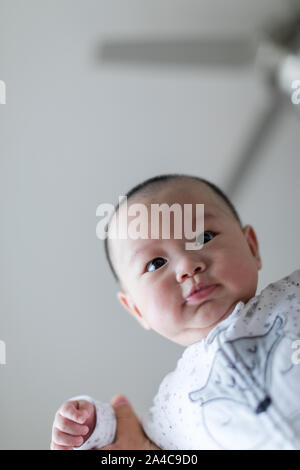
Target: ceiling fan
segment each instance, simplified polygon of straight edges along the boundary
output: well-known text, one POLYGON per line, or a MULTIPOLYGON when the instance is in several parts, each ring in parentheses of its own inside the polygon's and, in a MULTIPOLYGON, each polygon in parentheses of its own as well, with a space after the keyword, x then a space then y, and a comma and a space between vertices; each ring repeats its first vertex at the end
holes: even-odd
POLYGON ((132 64, 136 66, 146 64, 159 67, 177 65, 186 67, 190 66, 209 67, 229 67, 233 68, 252 65, 256 67, 269 87, 271 95, 270 104, 258 118, 256 124, 249 137, 242 152, 237 165, 227 186, 226 191, 229 196, 234 198, 239 185, 244 176, 259 154, 259 150, 279 115, 282 108, 286 103, 300 111, 300 103, 296 102, 291 99, 293 92, 293 85, 300 86, 300 0, 290 2, 291 8, 289 19, 267 26, 262 30, 256 31, 251 38, 247 37, 242 37, 207 39, 202 38, 172 39, 123 39, 104 41, 101 46, 100 53, 100 58, 103 64, 132 64))

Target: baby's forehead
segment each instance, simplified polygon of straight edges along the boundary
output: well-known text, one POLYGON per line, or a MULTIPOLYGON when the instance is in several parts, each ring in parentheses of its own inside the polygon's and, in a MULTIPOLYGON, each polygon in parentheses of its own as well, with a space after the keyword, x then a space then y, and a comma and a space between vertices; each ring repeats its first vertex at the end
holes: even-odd
POLYGON ((133 206, 140 207, 145 206, 150 214, 151 208, 157 206, 162 207, 166 205, 173 208, 176 206, 181 206, 184 210, 184 205, 191 204, 195 206, 198 204, 202 204, 206 210, 215 208, 217 210, 223 202, 207 185, 193 181, 190 182, 182 181, 168 182, 163 185, 146 190, 132 196, 126 202, 119 207, 119 211, 123 212, 130 209, 133 214, 133 206))
POLYGON ((168 204, 175 203, 181 204, 188 203, 206 203, 204 202, 218 203, 218 199, 215 194, 209 186, 201 182, 193 180, 182 180, 176 181, 169 181, 156 187, 156 186, 153 187, 134 195, 131 199, 131 203, 157 204, 170 203, 168 204))
MULTIPOLYGON (((183 209, 180 214, 181 234, 184 234, 184 204, 202 204, 204 211, 203 229, 208 221, 217 220, 222 216, 226 215, 226 205, 224 211, 224 205, 208 191, 203 190, 199 192, 199 185, 192 187, 186 188, 186 185, 178 185, 175 187, 165 187, 156 193, 136 195, 124 204, 121 205, 111 221, 109 233, 109 242, 111 254, 115 261, 119 258, 123 258, 127 253, 135 250, 136 245, 148 247, 159 244, 162 237, 162 223, 163 215, 159 221, 156 217, 156 224, 158 227, 158 237, 151 237, 151 232, 155 226, 155 223, 151 223, 153 214, 153 205, 159 205, 161 209, 163 203, 167 205, 166 211, 175 215, 169 219, 171 222, 170 227, 171 239, 174 239, 176 210, 173 214, 171 209, 172 205, 177 204, 183 209), (140 223, 145 223, 147 231, 146 236, 146 241, 140 239, 143 237, 136 238, 128 236, 128 227, 137 229, 137 218, 140 223), (124 239, 122 236, 122 229, 126 230, 123 233, 124 239)), ((196 212, 193 207, 192 217, 194 226, 196 212)), ((163 242, 168 244, 168 238, 163 242)), ((227 215, 231 215, 229 210, 229 213, 227 209, 227 215)))
POLYGON ((149 228, 154 225, 154 219, 157 224, 157 213, 160 212, 160 217, 165 220, 169 217, 180 220, 182 224, 184 219, 188 213, 187 207, 191 208, 192 217, 194 222, 196 214, 202 213, 206 219, 214 217, 216 219, 221 216, 228 215, 232 217, 231 211, 221 198, 208 186, 202 182, 194 181, 178 181, 159 186, 158 188, 140 192, 123 201, 114 214, 109 225, 109 238, 117 239, 119 235, 125 228, 127 232, 128 225, 138 224, 138 222, 144 222, 149 228), (202 206, 201 211, 197 206, 202 206))

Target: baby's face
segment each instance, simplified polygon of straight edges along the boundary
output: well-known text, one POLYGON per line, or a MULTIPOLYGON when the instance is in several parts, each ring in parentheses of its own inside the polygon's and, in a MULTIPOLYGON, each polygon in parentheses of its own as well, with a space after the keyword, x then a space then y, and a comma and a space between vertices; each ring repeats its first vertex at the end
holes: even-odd
MULTIPOLYGON (((171 239, 141 239, 109 240, 113 261, 123 285, 124 289, 118 293, 118 298, 126 309, 147 329, 152 329, 163 336, 183 346, 187 346, 204 338, 215 325, 232 313, 237 303, 241 300, 245 303, 255 295, 258 281, 258 270, 262 268, 256 236, 252 227, 248 225, 242 231, 227 205, 206 185, 195 181, 177 182, 173 181, 157 192, 155 197, 131 200, 129 204, 143 202, 150 210, 150 203, 168 204, 179 203, 183 210, 184 204, 193 204, 193 215, 196 211, 196 204, 204 204, 204 246, 197 250, 187 250, 185 245, 188 240, 172 238, 173 229, 171 225, 171 239), (189 296, 191 289, 199 283, 212 287, 207 290, 207 296, 201 299, 199 295, 189 296)), ((128 223, 132 217, 128 217, 128 223)))

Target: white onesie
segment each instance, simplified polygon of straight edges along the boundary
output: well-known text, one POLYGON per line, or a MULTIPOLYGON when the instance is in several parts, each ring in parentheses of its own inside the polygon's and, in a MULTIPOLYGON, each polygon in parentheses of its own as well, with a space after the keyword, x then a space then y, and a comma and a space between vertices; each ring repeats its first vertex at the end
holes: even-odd
MULTIPOLYGON (((268 286, 245 304, 241 301, 237 303, 231 315, 214 327, 204 339, 187 347, 178 362, 175 370, 169 373, 163 380, 150 410, 140 418, 146 435, 160 448, 172 450, 233 449, 300 449, 300 270, 296 270, 290 275, 268 286)), ((95 439, 101 439, 97 427, 88 441, 78 449, 95 447, 95 439)), ((101 421, 101 409, 98 402, 97 422, 101 421)))

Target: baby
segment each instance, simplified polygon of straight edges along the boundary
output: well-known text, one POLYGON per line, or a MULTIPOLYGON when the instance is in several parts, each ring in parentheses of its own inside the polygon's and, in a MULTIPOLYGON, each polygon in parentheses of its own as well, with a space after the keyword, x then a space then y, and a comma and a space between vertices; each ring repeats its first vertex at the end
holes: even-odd
MULTIPOLYGON (((145 329, 150 329, 186 348, 174 371, 168 374, 161 383, 152 407, 141 419, 143 429, 150 440, 162 449, 300 449, 300 369, 296 352, 300 335, 300 270, 268 286, 257 296, 258 272, 262 266, 256 234, 250 224, 243 227, 235 209, 224 193, 207 180, 187 175, 163 175, 146 181, 127 192, 127 208, 122 202, 110 220, 108 237, 105 241, 106 253, 112 272, 122 288, 117 295, 121 303, 145 329), (185 235, 180 238, 175 237, 172 223, 170 238, 110 238, 109 234, 117 227, 117 213, 121 221, 133 219, 127 213, 133 203, 143 203, 151 215, 151 204, 180 204, 184 213, 184 204, 204 204, 204 229, 201 249, 186 250, 185 235)), ((114 440, 116 425, 112 406, 98 402, 86 395, 69 399, 61 409, 69 411, 61 414, 57 412, 53 427, 52 442, 79 449, 101 448, 114 440), (74 403, 81 403, 86 412, 76 414, 74 403)), ((148 226, 151 227, 151 217, 147 215, 148 226)))

